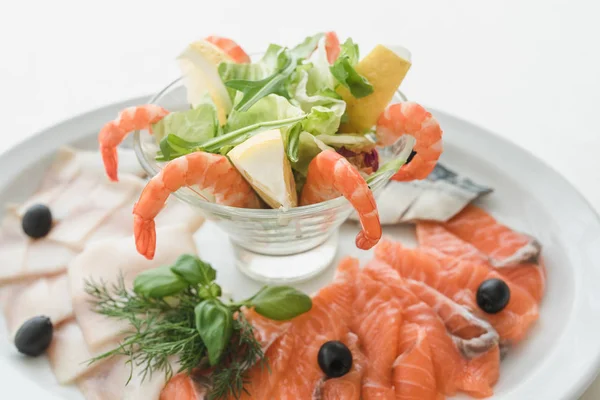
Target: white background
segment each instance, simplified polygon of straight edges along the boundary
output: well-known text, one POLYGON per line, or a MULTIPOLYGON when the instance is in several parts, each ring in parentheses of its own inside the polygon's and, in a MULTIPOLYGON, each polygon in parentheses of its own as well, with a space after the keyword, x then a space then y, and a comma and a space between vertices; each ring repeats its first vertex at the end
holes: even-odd
MULTIPOLYGON (((154 92, 179 75, 174 59, 188 42, 210 34, 219 34, 236 39, 247 51, 261 51, 269 41, 290 45, 317 31, 334 30, 343 38, 350 36, 367 48, 378 42, 404 45, 413 52, 413 66, 402 87, 411 99, 456 115, 485 127, 528 149, 567 177, 596 208, 600 210, 600 131, 597 120, 600 109, 600 2, 564 0, 382 1, 371 0, 321 1, 149 1, 7 1, 2 2, 0 24, 0 152, 6 151, 38 130, 72 116, 120 100, 154 92)), ((584 399, 600 399, 600 383, 598 389, 584 399)))

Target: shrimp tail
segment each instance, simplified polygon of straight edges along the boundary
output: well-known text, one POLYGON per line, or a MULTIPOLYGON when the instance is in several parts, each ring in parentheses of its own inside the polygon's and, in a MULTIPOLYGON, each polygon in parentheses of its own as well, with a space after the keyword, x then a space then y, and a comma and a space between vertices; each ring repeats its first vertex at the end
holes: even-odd
POLYGON ((302 192, 300 203, 304 205, 313 204, 343 196, 350 202, 358 214, 362 229, 358 234, 355 241, 357 247, 364 250, 370 249, 380 240, 382 233, 376 202, 368 185, 357 169, 344 158, 336 152, 327 150, 320 153, 309 164, 307 179, 302 192))
POLYGON ((366 235, 364 231, 360 231, 357 235, 355 241, 356 246, 361 249, 366 250, 370 249, 378 243, 379 239, 377 238, 371 238, 366 235))
POLYGON ((155 222, 152 218, 151 220, 144 219, 138 215, 134 215, 134 232, 137 251, 146 258, 150 260, 154 258, 156 246, 156 237, 155 222))
POLYGON ((118 167, 118 153, 116 147, 106 147, 101 145, 100 150, 106 174, 111 181, 116 182, 118 181, 118 173, 117 175, 118 167))

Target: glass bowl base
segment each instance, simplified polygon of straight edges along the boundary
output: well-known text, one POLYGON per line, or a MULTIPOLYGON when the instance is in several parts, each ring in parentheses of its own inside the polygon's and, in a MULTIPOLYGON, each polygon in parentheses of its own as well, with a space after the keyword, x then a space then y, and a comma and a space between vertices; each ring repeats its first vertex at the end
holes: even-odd
POLYGON ((329 267, 335 258, 338 247, 339 233, 337 229, 325 242, 313 248, 306 251, 289 255, 267 255, 253 252, 236 244, 231 242, 234 251, 235 265, 242 273, 254 280, 265 283, 274 284, 287 284, 303 282, 316 276, 329 267))

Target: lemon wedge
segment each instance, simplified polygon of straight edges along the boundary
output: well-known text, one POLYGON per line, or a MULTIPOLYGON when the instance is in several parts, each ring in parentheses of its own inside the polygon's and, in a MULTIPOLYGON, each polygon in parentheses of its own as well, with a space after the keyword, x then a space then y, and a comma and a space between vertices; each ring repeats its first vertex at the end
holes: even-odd
POLYGON ((208 92, 217 108, 219 121, 221 125, 225 124, 227 116, 232 107, 232 103, 228 93, 218 73, 217 68, 220 62, 235 62, 228 55, 216 46, 204 40, 200 40, 190 44, 186 48, 177 58, 187 92, 187 101, 194 107, 201 102, 204 95, 208 92))
POLYGON ((385 109, 403 80, 411 66, 411 55, 409 50, 400 46, 388 46, 378 45, 365 57, 355 65, 355 70, 370 82, 374 90, 370 95, 358 99, 353 97, 345 87, 337 88, 338 92, 346 102, 349 121, 340 127, 341 131, 347 133, 361 133, 370 129, 376 122, 380 115, 385 109))
POLYGON ((228 157, 234 165, 266 203, 273 208, 291 208, 297 206, 297 193, 290 163, 285 153, 283 139, 280 130, 276 129, 260 133, 250 138, 234 148, 228 153, 228 157))

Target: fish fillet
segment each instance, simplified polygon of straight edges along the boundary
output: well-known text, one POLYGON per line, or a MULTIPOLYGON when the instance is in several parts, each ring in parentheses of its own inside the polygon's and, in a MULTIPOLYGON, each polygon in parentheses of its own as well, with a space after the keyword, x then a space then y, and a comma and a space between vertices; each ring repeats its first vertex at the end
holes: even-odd
POLYGON ((157 229, 157 251, 153 260, 148 260, 136 252, 133 236, 122 238, 109 239, 96 242, 85 248, 83 252, 77 256, 69 266, 68 271, 71 298, 76 319, 81 328, 88 347, 93 351, 97 349, 107 342, 119 336, 121 332, 129 327, 126 322, 109 319, 92 311, 89 303, 90 297, 85 291, 85 280, 91 280, 98 282, 103 281, 109 284, 116 282, 120 273, 124 276, 126 284, 131 285, 136 275, 143 271, 172 263, 182 254, 196 254, 196 249, 191 233, 185 224, 157 229))

